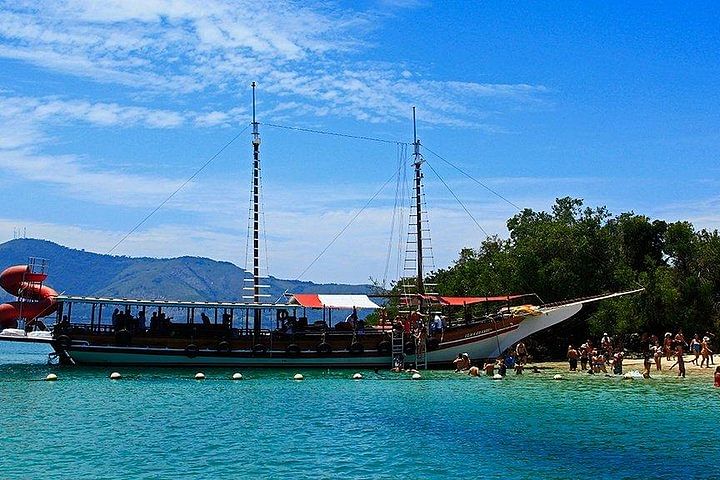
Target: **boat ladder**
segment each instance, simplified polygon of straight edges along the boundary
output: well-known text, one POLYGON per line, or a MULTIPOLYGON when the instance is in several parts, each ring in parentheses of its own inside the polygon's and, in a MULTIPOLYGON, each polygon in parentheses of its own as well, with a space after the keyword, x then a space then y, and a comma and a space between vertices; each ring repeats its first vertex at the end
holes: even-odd
POLYGON ((416 362, 416 366, 415 368, 419 370, 420 368, 427 369, 427 356, 426 358, 427 348, 426 341, 423 334, 422 338, 416 338, 415 342, 416 362))
POLYGON ((404 332, 398 332, 393 328, 391 335, 391 348, 392 346, 391 368, 395 367, 398 362, 404 364, 404 332))

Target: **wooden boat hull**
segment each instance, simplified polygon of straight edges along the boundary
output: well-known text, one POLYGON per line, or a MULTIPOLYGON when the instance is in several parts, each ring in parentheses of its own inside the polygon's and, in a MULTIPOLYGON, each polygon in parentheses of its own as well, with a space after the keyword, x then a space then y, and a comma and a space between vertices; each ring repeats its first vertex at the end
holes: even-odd
MULTIPOLYGON (((184 347, 138 345, 122 346, 97 343, 89 338, 73 338, 70 344, 53 343, 54 350, 79 365, 187 366, 200 367, 291 367, 346 368, 389 368, 392 363, 392 353, 366 347, 361 353, 344 350, 321 353, 311 349, 303 349, 299 352, 287 353, 285 344, 281 343, 265 352, 253 352, 250 348, 231 349, 222 352, 210 347, 202 347, 189 351, 184 347)), ((427 366, 448 368, 458 353, 468 353, 473 360, 493 358, 527 336, 561 322, 575 314, 582 308, 582 302, 539 310, 539 315, 506 318, 500 322, 486 322, 454 329, 439 336, 437 347, 426 353, 427 366)), ((365 344, 370 345, 384 338, 383 333, 356 337, 365 344)), ((405 358, 406 363, 412 364, 416 362, 415 354, 408 354, 405 358)), ((310 343, 318 341, 316 336, 310 343)))

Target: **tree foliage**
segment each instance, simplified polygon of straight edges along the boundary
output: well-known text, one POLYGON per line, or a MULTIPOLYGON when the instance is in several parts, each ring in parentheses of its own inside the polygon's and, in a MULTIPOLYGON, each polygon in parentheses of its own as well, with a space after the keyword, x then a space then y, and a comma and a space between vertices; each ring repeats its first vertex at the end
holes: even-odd
POLYGON ((582 200, 566 197, 557 200, 550 213, 525 209, 508 220, 509 239, 490 237, 476 249, 465 248, 451 267, 433 273, 430 280, 438 284, 439 293, 447 295, 489 295, 535 292, 545 303, 636 288, 641 285, 646 289, 644 293, 601 302, 587 309, 580 321, 571 321, 550 333, 556 337, 581 339, 586 334, 598 335, 606 331, 616 334, 675 331, 679 328, 690 334, 716 330, 720 325, 720 237, 717 231, 696 230, 690 222, 669 223, 628 212, 614 217, 605 207, 585 208, 582 200))

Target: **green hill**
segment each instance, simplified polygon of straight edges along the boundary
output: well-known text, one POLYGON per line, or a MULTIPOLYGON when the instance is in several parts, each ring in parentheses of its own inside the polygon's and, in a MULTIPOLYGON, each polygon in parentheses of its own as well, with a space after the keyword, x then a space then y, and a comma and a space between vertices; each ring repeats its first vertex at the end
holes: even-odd
MULTIPOLYGON (((0 270, 13 265, 25 264, 30 256, 49 259, 49 277, 46 283, 59 291, 70 295, 103 296, 126 298, 163 299, 199 301, 238 301, 243 293, 244 270, 231 263, 196 257, 186 257, 162 259, 105 255, 72 249, 45 240, 29 239, 17 239, 0 244, 0 270)), ((272 295, 267 300, 273 302, 287 290, 292 293, 312 292, 321 293, 370 293, 370 285, 320 284, 279 279, 271 277, 262 282, 271 286, 263 292, 272 295)), ((10 296, 1 291, 0 298, 6 299, 10 296)))

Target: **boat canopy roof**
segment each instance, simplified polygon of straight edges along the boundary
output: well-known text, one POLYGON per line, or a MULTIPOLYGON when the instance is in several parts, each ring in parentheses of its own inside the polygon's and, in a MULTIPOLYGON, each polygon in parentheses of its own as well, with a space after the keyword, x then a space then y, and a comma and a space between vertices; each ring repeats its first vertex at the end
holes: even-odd
POLYGON ((101 297, 77 296, 59 295, 55 298, 57 302, 75 303, 98 304, 127 305, 125 306, 148 306, 188 308, 218 308, 237 309, 241 308, 256 309, 278 309, 287 308, 289 305, 283 303, 267 304, 261 304, 241 302, 220 302, 188 301, 137 299, 101 297))
POLYGON ((322 294, 304 293, 302 294, 294 294, 289 301, 289 305, 299 305, 303 307, 312 308, 352 309, 354 307, 360 309, 377 309, 381 307, 375 303, 366 295, 322 294))
POLYGON ((532 294, 517 294, 513 295, 476 297, 462 297, 440 296, 424 296, 425 299, 437 302, 443 305, 452 306, 457 306, 472 305, 481 303, 509 301, 515 299, 527 296, 532 294))

